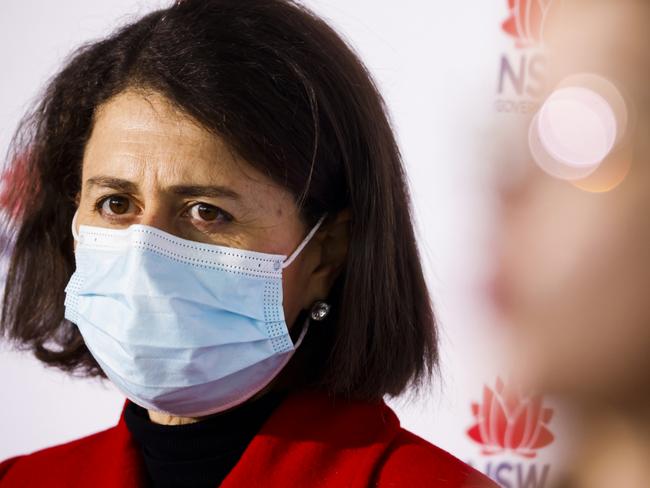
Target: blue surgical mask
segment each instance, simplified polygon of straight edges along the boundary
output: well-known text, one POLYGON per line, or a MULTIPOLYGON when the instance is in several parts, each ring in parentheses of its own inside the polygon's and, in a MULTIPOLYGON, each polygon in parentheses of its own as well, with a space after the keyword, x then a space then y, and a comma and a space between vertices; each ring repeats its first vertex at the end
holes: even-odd
POLYGON ((75 253, 76 269, 65 289, 65 317, 77 325, 89 350, 109 379, 131 400, 144 408, 179 416, 196 417, 220 412, 244 402, 268 385, 284 367, 302 341, 308 326, 306 322, 295 345, 290 337, 282 305, 282 272, 298 255, 322 223, 324 215, 290 256, 263 253, 186 240, 148 225, 132 225, 124 230, 81 225, 77 236, 74 214, 72 229, 77 245, 75 253))

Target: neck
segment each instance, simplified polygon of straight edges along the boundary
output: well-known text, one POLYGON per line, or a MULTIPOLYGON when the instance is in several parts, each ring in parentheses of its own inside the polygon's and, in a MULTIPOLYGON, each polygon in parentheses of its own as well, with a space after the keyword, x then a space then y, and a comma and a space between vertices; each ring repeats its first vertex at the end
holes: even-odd
POLYGON ((149 417, 151 421, 158 424, 167 425, 184 425, 198 422, 203 418, 186 417, 176 416, 169 414, 152 410, 148 410, 149 417))

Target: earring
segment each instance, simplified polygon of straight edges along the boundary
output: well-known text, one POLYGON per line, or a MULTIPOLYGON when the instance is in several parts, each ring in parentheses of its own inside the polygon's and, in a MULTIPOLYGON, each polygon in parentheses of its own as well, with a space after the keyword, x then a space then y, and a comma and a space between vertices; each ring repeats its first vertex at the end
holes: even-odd
POLYGON ((329 304, 323 301, 316 301, 312 306, 310 314, 311 318, 316 321, 322 321, 328 315, 331 308, 329 304))

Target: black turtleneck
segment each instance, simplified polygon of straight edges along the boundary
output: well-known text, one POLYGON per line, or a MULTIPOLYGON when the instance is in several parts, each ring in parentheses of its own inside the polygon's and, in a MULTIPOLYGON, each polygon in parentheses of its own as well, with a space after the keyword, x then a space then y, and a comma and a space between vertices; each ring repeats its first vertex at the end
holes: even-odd
POLYGON ((129 401, 124 412, 125 423, 139 447, 144 459, 151 487, 190 487, 194 488, 217 487, 235 465, 250 442, 273 411, 284 398, 284 394, 271 392, 255 400, 246 403, 226 412, 212 416, 195 423, 183 425, 163 425, 151 422, 147 410, 129 401))

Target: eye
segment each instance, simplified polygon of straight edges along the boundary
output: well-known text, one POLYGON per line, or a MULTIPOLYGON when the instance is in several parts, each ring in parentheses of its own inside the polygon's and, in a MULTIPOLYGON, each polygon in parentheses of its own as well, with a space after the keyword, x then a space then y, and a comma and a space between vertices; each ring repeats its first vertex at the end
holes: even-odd
POLYGON ((232 216, 220 208, 203 202, 200 202, 190 206, 189 213, 192 219, 198 220, 204 222, 211 223, 219 220, 229 222, 233 220, 232 216))
POLYGON ((122 215, 126 213, 130 210, 131 206, 130 200, 126 197, 118 195, 113 195, 103 199, 98 202, 98 205, 103 213, 110 215, 122 215))

